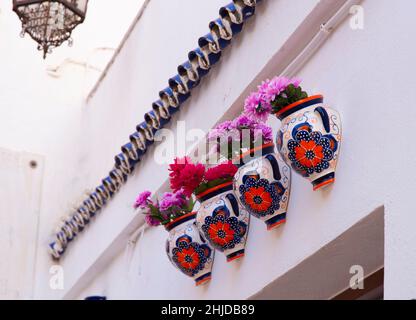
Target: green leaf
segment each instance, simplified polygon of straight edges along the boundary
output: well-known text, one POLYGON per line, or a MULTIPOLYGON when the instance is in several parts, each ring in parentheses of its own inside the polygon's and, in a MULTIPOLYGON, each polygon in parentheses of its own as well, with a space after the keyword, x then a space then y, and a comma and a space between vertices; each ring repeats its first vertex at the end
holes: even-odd
POLYGON ((155 219, 156 219, 161 222, 165 221, 164 220, 164 218, 159 215, 153 215, 151 214, 150 216, 155 219))
POLYGON ((187 204, 186 209, 188 212, 192 212, 192 211, 194 207, 195 203, 192 198, 190 198, 187 204))
POLYGON ((199 185, 194 191, 195 195, 197 195, 203 192, 205 187, 205 184, 203 183, 199 185))
POLYGON ((286 106, 290 104, 288 98, 283 98, 282 96, 278 96, 272 103, 274 113, 279 111, 286 106))
POLYGON ((230 178, 221 178, 217 179, 207 182, 201 183, 199 187, 195 189, 195 194, 197 195, 202 193, 209 189, 217 186, 227 182, 232 181, 233 177, 228 177, 230 178))
POLYGON ((293 84, 289 84, 291 85, 288 85, 285 91, 289 98, 290 97, 294 97, 296 94, 296 88, 293 84))
POLYGON ((155 215, 160 216, 161 214, 160 215, 160 210, 152 204, 148 204, 148 206, 150 210, 150 212, 152 216, 155 215))

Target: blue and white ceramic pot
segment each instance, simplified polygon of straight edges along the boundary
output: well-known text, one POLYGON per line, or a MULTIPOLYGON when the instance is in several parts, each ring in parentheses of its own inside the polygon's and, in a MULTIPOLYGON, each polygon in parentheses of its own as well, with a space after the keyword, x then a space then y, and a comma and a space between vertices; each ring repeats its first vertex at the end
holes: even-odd
POLYGON ((342 134, 340 116, 338 112, 330 108, 323 106, 323 95, 315 95, 299 101, 288 106, 279 111, 276 115, 282 122, 281 127, 277 135, 277 147, 279 152, 285 161, 297 172, 308 179, 312 183, 314 191, 329 185, 335 181, 335 173, 340 147, 342 134))
POLYGON ((274 153, 274 143, 269 143, 249 151, 241 155, 240 160, 239 168, 234 178, 234 190, 237 197, 241 204, 249 213, 265 222, 268 230, 274 229, 282 224, 286 221, 286 215, 288 207, 290 193, 291 179, 291 172, 290 167, 283 162, 278 154, 274 153))
POLYGON ((200 207, 197 216, 197 224, 205 237, 215 249, 219 250, 225 254, 228 262, 238 259, 244 256, 245 252, 245 246, 249 227, 250 217, 247 211, 240 207, 233 190, 233 182, 231 181, 207 190, 196 196, 200 203, 200 207))
POLYGON ((172 264, 186 275, 193 278, 197 286, 206 283, 211 280, 211 273, 214 256, 214 251, 209 244, 200 233, 195 223, 196 213, 192 212, 176 219, 165 226, 166 230, 170 233, 166 243, 166 250, 168 257, 172 264))

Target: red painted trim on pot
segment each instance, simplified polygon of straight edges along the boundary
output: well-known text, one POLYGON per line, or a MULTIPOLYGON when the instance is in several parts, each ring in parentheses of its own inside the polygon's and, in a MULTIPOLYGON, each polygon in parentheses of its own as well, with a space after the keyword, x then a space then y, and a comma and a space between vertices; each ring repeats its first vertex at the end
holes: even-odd
POLYGON ((230 262, 236 260, 245 256, 245 253, 242 253, 238 255, 231 258, 232 259, 227 259, 227 262, 230 262))
POLYGON ((278 117, 285 112, 286 112, 291 109, 299 105, 308 101, 317 99, 322 98, 323 98, 323 95, 316 95, 300 100, 285 107, 279 111, 274 114, 278 117))
POLYGON ((233 181, 229 181, 229 182, 224 183, 217 186, 211 188, 197 195, 196 196, 196 197, 198 200, 208 194, 212 192, 222 188, 233 184, 233 181))
POLYGON ((206 282, 210 281, 212 277, 211 276, 206 278, 205 278, 197 282, 196 281, 196 286, 199 286, 206 282))
POLYGON ((267 230, 269 231, 273 229, 286 222, 286 219, 282 220, 281 220, 275 223, 276 224, 269 225, 267 226, 267 230))
POLYGON ((315 191, 327 185, 331 184, 335 182, 335 178, 329 180, 327 180, 323 182, 322 183, 315 186, 314 186, 313 190, 315 191))
POLYGON ((169 229, 170 226, 180 221, 181 220, 186 218, 192 215, 196 215, 198 213, 194 212, 191 212, 189 213, 179 217, 165 225, 165 228, 168 229, 169 229))

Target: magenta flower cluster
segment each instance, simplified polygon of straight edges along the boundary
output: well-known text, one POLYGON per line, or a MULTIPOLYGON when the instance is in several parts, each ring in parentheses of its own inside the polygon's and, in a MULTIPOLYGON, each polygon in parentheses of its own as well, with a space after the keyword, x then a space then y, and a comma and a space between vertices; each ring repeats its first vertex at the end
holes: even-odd
POLYGON ((243 114, 231 121, 226 121, 218 125, 210 131, 208 136, 208 140, 212 142, 216 142, 220 141, 223 143, 227 143, 233 140, 241 140, 245 130, 251 133, 251 137, 255 136, 254 137, 254 141, 262 138, 264 143, 267 143, 273 141, 273 133, 271 127, 250 117, 245 114, 243 114))
POLYGON ((135 209, 139 208, 143 209, 146 208, 149 203, 151 203, 153 202, 149 199, 151 195, 151 192, 149 191, 144 191, 137 197, 134 206, 135 209))
POLYGON ((160 209, 162 212, 165 211, 169 211, 170 209, 175 207, 180 208, 186 204, 187 202, 187 198, 185 194, 183 189, 181 189, 176 192, 168 192, 164 193, 159 203, 160 209))
MULTIPOLYGON (((299 88, 301 80, 282 77, 274 77, 273 79, 264 81, 258 86, 258 90, 250 94, 245 100, 243 113, 233 120, 224 121, 211 130, 208 136, 208 142, 213 143, 211 152, 219 153, 231 160, 240 155, 243 149, 250 147, 257 143, 266 144, 273 141, 273 133, 271 127, 265 124, 276 103, 278 97, 289 99, 286 95, 286 90, 289 85, 299 88), (238 142, 236 149, 234 142, 238 142), (226 148, 222 148, 225 144, 226 148)), ((191 195, 201 183, 206 169, 201 164, 195 165, 185 158, 184 164, 177 161, 170 165, 171 188, 175 192, 167 192, 158 200, 153 201, 151 191, 144 191, 138 196, 134 204, 135 209, 140 208, 145 215, 145 222, 151 226, 165 225, 177 218, 191 211, 194 204, 191 195)), ((214 174, 223 174, 223 169, 212 172, 212 181, 218 177, 214 174)))
POLYGON ((283 93, 290 84, 292 84, 296 87, 300 86, 301 79, 291 79, 284 77, 274 77, 273 79, 264 81, 258 86, 258 90, 250 94, 245 101, 244 108, 244 114, 248 117, 256 121, 262 122, 266 122, 269 116, 272 111, 272 103, 279 95, 283 93))
POLYGON ((188 206, 190 201, 189 197, 185 194, 184 190, 181 189, 175 192, 167 192, 163 194, 160 200, 154 202, 150 199, 152 195, 150 191, 145 191, 138 195, 134 204, 135 209, 139 208, 143 210, 142 214, 145 214, 145 219, 146 223, 150 226, 158 226, 161 224, 165 224, 169 222, 171 218, 182 215, 188 211, 188 206))

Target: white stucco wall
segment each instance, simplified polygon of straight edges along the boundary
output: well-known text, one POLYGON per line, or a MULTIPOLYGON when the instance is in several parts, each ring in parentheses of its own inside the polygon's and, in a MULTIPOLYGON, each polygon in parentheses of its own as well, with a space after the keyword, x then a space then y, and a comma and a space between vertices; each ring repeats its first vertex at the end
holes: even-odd
MULTIPOLYGON (((416 3, 404 0, 398 1, 393 8, 388 0, 365 0, 365 30, 352 30, 346 20, 299 73, 304 80, 304 88, 311 93, 323 93, 328 105, 340 111, 343 121, 344 137, 335 186, 323 192, 313 192, 310 184, 297 175, 293 176, 291 201, 286 225, 274 232, 267 232, 262 222, 252 218, 245 259, 228 265, 221 254, 217 254, 211 284, 202 288, 195 288, 193 282, 172 267, 164 252, 166 233, 162 228, 146 230, 134 249, 131 260, 122 249, 110 265, 95 270, 96 277, 86 288, 70 293, 78 298, 102 293, 110 298, 148 299, 155 298, 169 299, 248 298, 301 262, 381 205, 385 205, 386 219, 385 271, 385 298, 412 298, 416 295, 415 236, 412 227, 415 221, 410 205, 411 193, 415 186, 411 170, 416 158, 416 149, 409 142, 416 111, 408 107, 415 81, 409 71, 416 48, 410 39, 416 24, 411 16, 416 3)), ((70 183, 72 197, 77 186, 94 187, 112 166, 113 159, 157 96, 157 92, 166 85, 167 79, 175 73, 176 66, 185 60, 187 52, 196 46, 196 39, 207 32, 207 23, 216 17, 218 8, 226 2, 221 0, 209 1, 178 0, 172 1, 152 0, 134 31, 97 92, 82 112, 76 165, 79 179, 73 178, 61 183, 70 183), (177 20, 171 23, 173 12, 177 20)), ((245 26, 244 35, 238 37, 224 54, 222 60, 184 106, 176 119, 185 120, 187 128, 210 129, 229 107, 243 98, 242 93, 255 77, 312 10, 318 1, 265 0, 257 12, 257 17, 245 26)), ((76 282, 136 217, 131 207, 135 195, 144 189, 157 190, 166 180, 167 168, 153 163, 153 147, 126 185, 83 234, 71 245, 60 263, 64 267, 66 291, 76 282)), ((36 297, 59 297, 64 293, 50 290, 48 286, 50 260, 43 244, 39 248, 36 297)), ((46 240, 51 223, 42 223, 41 239, 46 240)), ((265 71, 270 78, 279 71, 272 66, 265 71)), ((279 125, 276 119, 270 122, 276 130, 279 125)))
MULTIPOLYGON (((68 66, 64 77, 58 79, 48 76, 46 69, 51 60, 43 61, 32 40, 18 38, 20 25, 16 15, 11 10, 11 2, 6 5, 2 3, 0 17, 0 31, 2 40, 0 44, 1 55, 0 98, 0 147, 8 150, 39 155, 44 158, 43 171, 39 178, 40 182, 32 191, 40 193, 40 212, 35 222, 39 224, 39 230, 32 220, 32 227, 39 235, 20 237, 22 241, 18 246, 16 254, 26 253, 29 259, 33 246, 37 246, 37 252, 44 252, 54 227, 62 215, 69 212, 71 205, 84 187, 84 183, 77 179, 77 161, 79 152, 78 143, 81 135, 80 122, 83 105, 82 93, 84 69, 74 66, 68 66)), ((22 196, 9 197, 0 192, 0 201, 8 204, 9 210, 2 212, 2 224, 6 227, 17 230, 24 228, 32 219, 31 212, 24 209, 25 191, 19 191, 19 187, 28 190, 33 187, 28 182, 20 184, 19 179, 20 172, 15 169, 9 171, 9 175, 15 175, 15 186, 7 179, 1 179, 0 184, 2 191, 11 189, 22 196)), ((27 277, 20 270, 19 264, 27 263, 26 269, 32 278, 37 259, 23 260, 16 257, 9 260, 5 257, 3 263, 7 260, 13 265, 12 269, 16 277, 21 279, 27 277)), ((32 281, 26 281, 26 285, 31 287, 19 295, 19 298, 31 298, 34 287, 32 281)), ((6 290, 7 292, 20 290, 10 285, 6 290)), ((34 155, 33 160, 38 160, 34 155)), ((25 160, 30 161, 29 157, 25 160)))
POLYGON ((26 299, 33 298, 33 289, 35 274, 35 267, 39 220, 40 214, 40 203, 42 192, 43 166, 43 158, 37 155, 23 152, 17 152, 0 148, 0 180, 2 184, 0 191, 0 254, 2 258, 0 265, 0 300, 9 299, 26 299))
MULTIPOLYGON (((185 61, 189 51, 196 47, 197 39, 208 32, 208 22, 218 17, 218 10, 226 1, 200 1, 196 8, 193 1, 164 1, 152 0, 135 30, 109 72, 100 89, 83 111, 80 132, 81 136, 78 147, 84 150, 78 154, 76 167, 79 175, 83 174, 83 188, 79 188, 79 196, 85 188, 95 187, 104 176, 112 167, 114 155, 118 153, 120 146, 128 141, 129 134, 133 133, 136 125, 142 121, 143 114, 151 108, 151 103, 156 100, 158 91, 166 86, 167 79, 176 73, 176 66, 185 61), (177 30, 173 29, 170 24, 161 24, 160 21, 167 21, 173 11, 177 14, 177 30)), ((248 21, 243 36, 236 37, 232 45, 224 54, 222 60, 193 94, 191 102, 184 105, 177 119, 184 119, 188 128, 198 127, 207 130, 218 120, 229 106, 241 93, 253 78, 314 6, 317 1, 309 1, 296 5, 291 5, 287 2, 266 1, 259 8, 258 12, 262 19, 248 21), (285 31, 281 30, 271 42, 267 35, 274 32, 276 18, 287 19, 285 31), (261 51, 253 50, 253 43, 263 47, 261 51), (257 57, 253 61, 253 53, 257 57), (203 118, 197 115, 205 114, 203 118), (206 112, 208 105, 210 112, 206 112)), ((134 217, 131 205, 137 193, 144 188, 157 189, 166 178, 166 171, 152 161, 153 147, 143 163, 139 165, 135 174, 117 196, 87 229, 83 234, 79 235, 60 262, 64 268, 66 286, 70 287, 85 270, 83 268, 92 263, 134 217)), ((37 295, 41 297, 59 297, 61 293, 49 289, 49 268, 54 262, 50 260, 45 249, 45 243, 54 227, 49 217, 42 226, 41 235, 43 241, 39 249, 37 289, 37 295)), ((164 238, 165 234, 159 229, 155 236, 164 238)), ((166 265, 166 257, 162 254, 159 259, 166 265)), ((76 201, 75 197, 68 196, 76 201)))
MULTIPOLYGON (((110 48, 117 46, 142 3, 142 0, 128 0, 115 12, 110 2, 99 1, 89 5, 90 10, 86 21, 74 31, 74 45, 71 49, 65 43, 44 60, 41 53, 36 50, 36 43, 27 34, 24 39, 20 37, 21 23, 17 16, 12 10, 12 1, 4 1, 0 2, 0 45, 1 57, 0 94, 0 148, 8 154, 12 154, 12 165, 1 160, 0 167, 8 175, 0 178, 0 211, 2 228, 11 232, 4 232, 0 244, 4 250, 2 264, 7 261, 2 270, 9 269, 12 275, 9 281, 3 281, 4 272, 0 272, 1 282, 1 297, 31 298, 34 288, 32 279, 36 264, 39 259, 47 264, 52 264, 45 249, 61 217, 68 214, 86 188, 86 184, 78 173, 83 137, 81 127, 86 94, 99 75, 99 69, 106 65, 113 52, 110 48), (27 163, 40 158, 42 161, 36 170, 30 169, 27 163), (28 196, 40 195, 35 207, 27 203, 28 196), (13 256, 7 255, 8 245, 13 242, 13 256), (34 246, 41 257, 34 259, 34 246), (38 172, 34 181, 28 172, 38 172), (15 278, 24 284, 24 290, 21 284, 16 285, 15 278), (110 17, 116 26, 107 24, 110 17), (26 174, 27 181, 22 179, 22 172, 26 174), (110 50, 100 50, 99 47, 105 47, 110 50), (97 29, 101 30, 101 34, 97 34, 97 29), (35 210, 36 220, 32 215, 35 210)), ((48 268, 42 268, 39 273, 49 275, 48 268)))

